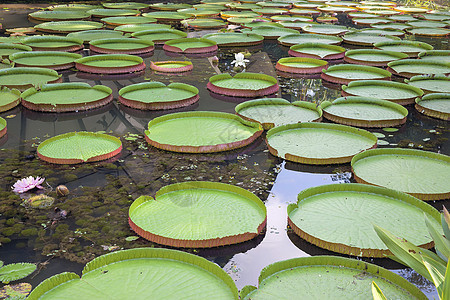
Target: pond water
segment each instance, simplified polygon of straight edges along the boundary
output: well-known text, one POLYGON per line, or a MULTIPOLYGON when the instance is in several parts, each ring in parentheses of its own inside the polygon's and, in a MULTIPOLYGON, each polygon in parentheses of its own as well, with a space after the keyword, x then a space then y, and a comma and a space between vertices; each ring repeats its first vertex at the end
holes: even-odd
MULTIPOLYGON (((318 102, 340 98, 340 91, 334 86, 326 86, 318 78, 284 78, 276 75, 274 66, 278 59, 288 56, 288 48, 271 41, 265 41, 263 46, 255 48, 241 47, 218 51, 219 65, 214 67, 208 58, 188 58, 194 65, 193 72, 181 75, 168 75, 156 73, 147 67, 144 72, 126 75, 104 76, 78 73, 73 70, 62 72, 63 82, 86 82, 92 85, 102 84, 111 88, 116 99, 120 88, 139 82, 159 81, 164 83, 181 82, 193 85, 199 89, 200 101, 183 109, 145 112, 121 106, 116 101, 102 108, 80 113, 38 113, 20 106, 0 114, 8 123, 8 135, 0 140, 0 195, 2 199, 0 221, 1 244, 0 259, 7 263, 23 261, 39 263, 37 275, 23 280, 35 286, 45 278, 64 271, 80 272, 85 263, 96 256, 121 248, 148 247, 162 247, 141 238, 134 242, 126 242, 125 237, 134 235, 127 223, 129 204, 140 195, 152 195, 163 186, 173 183, 194 180, 208 180, 234 184, 252 191, 266 203, 268 217, 266 232, 253 240, 241 244, 210 249, 183 249, 188 252, 200 255, 220 265, 235 281, 239 289, 248 284, 256 285, 261 269, 271 263, 290 258, 314 255, 340 255, 309 244, 287 229, 287 204, 296 202, 298 192, 310 187, 337 182, 352 182, 350 165, 310 166, 284 162, 269 153, 262 137, 247 147, 232 151, 206 155, 179 154, 167 152, 148 146, 142 135, 149 121, 159 116, 179 111, 218 111, 232 113, 240 100, 229 98, 218 99, 206 89, 207 80, 218 72, 232 72, 231 62, 236 52, 251 51, 247 71, 277 76, 281 89, 279 96, 292 102, 299 100, 318 102), (122 138, 124 150, 119 159, 103 163, 70 166, 45 164, 36 158, 36 147, 47 138, 73 131, 102 131, 122 138), (66 219, 59 219, 56 210, 25 210, 10 189, 14 181, 27 176, 41 176, 46 178, 45 191, 54 196, 56 185, 65 184, 70 190, 68 197, 56 198, 55 206, 69 213, 66 219)), ((398 147, 424 149, 449 155, 448 126, 446 122, 421 115, 410 104, 407 122, 395 132, 385 132, 381 129, 370 131, 383 133, 389 145, 380 147, 398 147)), ((434 287, 415 272, 387 259, 363 259, 390 269, 417 285, 430 297, 437 297, 434 287)), ((3 5, 6 9, 0 9, 0 20, 4 28, 23 27, 36 25, 27 19, 28 13, 35 11, 31 6, 17 7, 3 5)), ((415 39, 430 43, 437 49, 448 49, 448 38, 418 38, 408 35, 406 39, 415 39)), ((143 58, 147 66, 153 61, 174 60, 158 46, 152 56, 143 58)), ((345 14, 338 15, 340 25, 353 26, 345 14)), ((189 31, 189 36, 201 36, 215 30, 189 31)), ((438 209, 445 205, 449 208, 449 200, 429 203, 438 209)), ((86 56, 90 51, 85 49, 81 53, 86 56)), ((348 44, 343 47, 354 48, 348 44)))

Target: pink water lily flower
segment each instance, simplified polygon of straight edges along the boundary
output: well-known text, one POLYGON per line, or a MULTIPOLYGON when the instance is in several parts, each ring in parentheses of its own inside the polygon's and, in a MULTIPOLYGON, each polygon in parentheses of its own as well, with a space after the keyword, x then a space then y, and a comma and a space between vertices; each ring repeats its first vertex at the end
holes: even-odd
POLYGON ((33 176, 29 176, 29 177, 18 180, 12 187, 13 191, 17 193, 23 193, 34 188, 37 188, 42 189, 44 188, 40 185, 45 181, 45 178, 42 178, 38 177, 34 178, 33 176))

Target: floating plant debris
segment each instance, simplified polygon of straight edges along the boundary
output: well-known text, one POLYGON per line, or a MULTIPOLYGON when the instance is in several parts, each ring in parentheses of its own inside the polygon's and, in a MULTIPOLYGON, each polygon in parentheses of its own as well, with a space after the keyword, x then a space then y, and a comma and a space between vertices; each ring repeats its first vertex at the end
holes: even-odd
POLYGON ((415 106, 416 110, 428 116, 445 120, 450 122, 450 93, 432 93, 426 95, 421 98, 417 98, 415 106))
POLYGON ((253 194, 239 187, 221 183, 193 181, 173 184, 160 189, 156 194, 155 199, 149 196, 142 196, 134 201, 129 210, 129 222, 132 229, 141 236, 151 241, 161 244, 175 247, 204 248, 214 247, 243 242, 254 238, 264 229, 266 222, 266 209, 262 201, 253 194))
POLYGON ((288 205, 288 223, 297 235, 313 244, 331 251, 350 255, 368 257, 383 257, 391 254, 387 247, 377 235, 372 226, 377 225, 382 226, 397 236, 401 236, 413 243, 427 249, 432 248, 434 244, 425 222, 424 213, 430 216, 435 225, 440 226, 440 214, 435 208, 416 198, 404 193, 389 189, 361 184, 330 184, 303 190, 298 196, 298 203, 288 205), (329 214, 322 207, 327 207, 331 209, 329 214), (323 229, 333 227, 332 231, 323 229), (416 226, 410 227, 412 221, 416 226), (360 209, 353 209, 356 205, 360 209))
POLYGON ((120 153, 122 149, 122 144, 119 138, 104 134, 89 132, 72 132, 70 133, 62 134, 46 140, 39 145, 37 149, 37 153, 40 159, 51 163, 60 164, 72 164, 99 161, 114 157, 120 153))
POLYGON ((398 190, 427 201, 431 200, 448 199, 450 196, 450 189, 448 183, 450 179, 450 157, 445 155, 426 151, 407 149, 395 149, 385 148, 366 151, 355 156, 352 160, 352 171, 357 182, 380 186, 398 190))

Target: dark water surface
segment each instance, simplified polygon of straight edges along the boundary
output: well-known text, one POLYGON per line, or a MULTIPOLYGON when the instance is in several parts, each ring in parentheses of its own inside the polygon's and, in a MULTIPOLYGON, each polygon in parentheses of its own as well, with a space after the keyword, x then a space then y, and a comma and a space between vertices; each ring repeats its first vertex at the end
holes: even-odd
MULTIPOLYGON (((207 58, 190 58, 195 68, 190 74, 170 75, 158 74, 147 68, 144 73, 110 77, 66 71, 62 73, 64 82, 86 82, 92 85, 101 84, 111 87, 116 98, 121 87, 145 81, 182 82, 196 86, 200 92, 200 100, 197 104, 178 110, 145 112, 124 107, 116 101, 102 108, 86 112, 57 114, 32 112, 21 106, 0 114, 8 123, 8 136, 0 140, 0 174, 3 178, 0 187, 3 196, 10 194, 10 186, 21 176, 44 176, 53 189, 58 184, 66 184, 72 193, 65 199, 57 199, 56 206, 69 210, 69 218, 51 224, 51 215, 47 212, 32 213, 33 226, 37 227, 38 236, 22 234, 24 226, 9 237, 13 240, 0 246, 0 259, 8 263, 23 261, 39 262, 39 274, 24 280, 35 286, 45 278, 64 271, 80 272, 86 260, 109 251, 104 246, 127 248, 138 246, 159 246, 139 238, 135 246, 123 241, 125 237, 135 235, 128 227, 126 212, 130 202, 141 195, 153 195, 162 186, 176 182, 192 180, 212 180, 235 184, 251 190, 265 201, 268 216, 266 233, 257 238, 241 244, 212 249, 186 250, 218 263, 235 281, 239 289, 248 284, 256 285, 261 269, 271 263, 286 259, 314 255, 338 255, 305 242, 287 229, 287 204, 296 202, 298 192, 310 187, 337 182, 355 182, 349 177, 350 165, 316 167, 287 163, 269 154, 262 137, 251 145, 235 151, 210 155, 186 155, 169 153, 148 147, 142 137, 149 121, 156 117, 177 111, 217 111, 233 113, 238 101, 231 99, 217 99, 205 88, 209 78, 217 73, 207 58), (102 131, 121 137, 124 144, 124 151, 119 160, 104 164, 94 164, 90 167, 74 166, 54 166, 38 162, 33 156, 38 143, 52 136, 74 131, 102 131), (78 198, 80 203, 98 195, 95 206, 86 212, 86 206, 74 206, 78 198), (106 197, 117 200, 117 204, 101 200, 106 197), (88 223, 104 224, 94 230, 88 223), (92 236, 82 230, 93 230, 92 236), (18 172, 11 166, 17 162, 18 172), (108 194, 112 185, 114 195, 108 194), (117 235, 118 230, 124 230, 123 234, 117 235), (81 222, 85 215, 88 222, 81 222), (136 141, 133 134, 139 135, 136 141), (80 240, 73 245, 75 239, 80 240)), ((448 129, 447 122, 423 116, 410 105, 408 120, 397 132, 389 133, 378 130, 371 131, 384 133, 388 142, 402 147, 424 149, 449 155, 448 129)), ((320 79, 289 79, 278 77, 281 88, 281 96, 290 101, 302 100, 313 101, 333 100, 341 95, 338 90, 324 87, 320 79), (307 96, 307 91, 314 91, 314 97, 307 96)), ((288 57, 287 48, 270 41, 258 49, 248 49, 253 53, 247 70, 276 76, 273 66, 280 57, 288 57)), ((414 272, 386 259, 363 259, 391 269, 420 287, 430 297, 437 297, 433 286, 414 272)), ((0 18, 4 28, 33 26, 26 15, 36 10, 27 8, 0 9, 0 18)), ((27 226, 31 224, 20 206, 11 204, 13 208, 0 216, 0 228, 6 228, 6 220, 27 226)), ((245 47, 218 51, 220 71, 227 72, 236 52, 245 51, 245 47)), ((144 59, 147 67, 151 61, 174 60, 158 47, 152 56, 144 59)), ((448 49, 448 39, 419 38, 434 45, 435 49, 448 49)), ((450 204, 448 200, 429 204, 439 209, 450 204)), ((339 16, 341 24, 351 26, 351 22, 344 16, 339 16)), ((190 36, 197 36, 214 31, 190 32, 190 36)), ((83 50, 82 55, 88 55, 90 50, 83 50)))

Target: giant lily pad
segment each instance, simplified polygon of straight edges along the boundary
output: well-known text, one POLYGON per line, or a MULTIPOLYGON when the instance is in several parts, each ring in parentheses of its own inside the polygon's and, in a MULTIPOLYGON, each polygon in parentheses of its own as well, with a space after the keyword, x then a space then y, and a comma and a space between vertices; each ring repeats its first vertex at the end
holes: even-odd
POLYGON ((450 181, 450 157, 442 154, 418 150, 408 149, 391 149, 387 148, 367 151, 359 154, 352 159, 352 171, 357 182, 380 186, 395 189, 409 194, 423 200, 431 200, 448 199, 450 196, 450 188, 448 184, 450 181))
POLYGON ((203 37, 216 42, 219 47, 228 47, 243 46, 247 46, 258 45, 263 43, 264 37, 260 35, 251 33, 246 33, 230 32, 228 33, 213 33, 204 35, 203 37))
POLYGON ((170 52, 183 53, 204 53, 213 52, 218 49, 216 42, 205 38, 182 38, 180 39, 175 39, 165 42, 163 49, 170 52))
POLYGON ((382 28, 384 29, 378 28, 368 28, 360 31, 360 32, 365 33, 372 33, 380 35, 388 35, 393 36, 402 37, 406 34, 405 33, 403 30, 390 28, 382 28))
POLYGON ((180 9, 176 11, 179 13, 184 14, 192 18, 213 18, 219 16, 220 10, 221 9, 203 8, 188 8, 186 9, 180 9))
POLYGON ((0 58, 5 58, 12 54, 19 52, 30 51, 32 51, 32 48, 26 45, 17 44, 13 43, 0 43, 0 58))
POLYGON ((181 13, 177 13, 169 11, 157 11, 155 12, 143 13, 142 16, 148 17, 156 19, 160 22, 174 22, 183 20, 189 18, 187 15, 181 13))
POLYGON ((399 76, 410 78, 416 75, 424 74, 435 75, 441 74, 446 75, 450 75, 450 63, 430 60, 410 59, 405 59, 401 60, 395 61, 388 63, 388 70, 393 73, 399 76))
POLYGON ((433 28, 425 27, 421 27, 419 28, 415 28, 407 29, 407 32, 410 34, 422 36, 432 36, 443 37, 449 35, 450 35, 450 31, 449 29, 441 28, 433 28))
POLYGON ((350 82, 347 86, 342 86, 342 96, 355 96, 372 97, 387 100, 403 105, 414 103, 415 98, 422 96, 424 92, 420 89, 407 84, 382 80, 362 80, 350 82))
POLYGON ((86 12, 90 14, 94 17, 101 18, 105 17, 122 16, 136 16, 140 14, 140 10, 126 9, 93 9, 86 12))
POLYGON ((154 199, 148 196, 142 196, 134 201, 129 210, 129 223, 132 229, 141 236, 151 241, 168 246, 201 248, 214 247, 243 242, 255 238, 264 228, 266 224, 266 208, 260 199, 253 194, 239 187, 221 183, 193 181, 166 186, 158 191, 154 199))
POLYGON ((387 17, 390 20, 397 22, 408 22, 417 20, 418 19, 413 16, 408 14, 398 14, 400 15, 395 15, 387 17))
POLYGON ((405 53, 412 57, 417 57, 418 53, 427 50, 433 50, 433 46, 426 43, 414 41, 404 40, 397 41, 391 41, 376 43, 374 45, 375 48, 378 49, 390 51, 395 51, 405 53))
POLYGON ((201 298, 238 299, 238 291, 232 279, 217 265, 201 257, 179 251, 166 249, 140 248, 113 252, 99 257, 87 264, 83 270, 81 279, 76 273, 62 273, 49 278, 36 287, 29 296, 29 300, 62 299, 72 300, 92 298, 103 300, 115 298, 126 299, 131 293, 134 299, 138 300, 145 299, 152 295, 159 298, 197 299, 201 298), (168 278, 178 284, 174 285, 166 283, 168 278))
POLYGON ((447 27, 447 23, 443 22, 432 21, 424 20, 419 20, 415 21, 407 22, 407 24, 413 27, 424 28, 424 27, 433 28, 442 28, 447 27))
POLYGON ((190 27, 196 29, 215 29, 227 27, 227 23, 217 19, 212 19, 204 18, 206 19, 200 18, 202 19, 188 19, 181 21, 181 24, 187 27, 190 27))
POLYGON ((270 95, 276 93, 279 89, 277 81, 274 77, 268 75, 256 73, 245 72, 236 74, 234 77, 227 73, 215 75, 210 78, 207 87, 210 91, 219 94, 237 97, 260 97, 270 95))
POLYGON ((98 85, 91 87, 89 84, 80 82, 74 83, 66 83, 50 84, 44 85, 39 91, 32 87, 22 93, 22 105, 31 110, 46 112, 58 112, 81 111, 92 109, 103 106, 111 102, 113 98, 112 94, 112 90, 108 87, 102 85, 98 85))
POLYGON ((77 20, 84 20, 89 19, 91 15, 88 13, 82 10, 57 10, 51 11, 53 10, 44 11, 46 10, 40 10, 42 11, 37 11, 29 14, 28 16, 33 19, 41 21, 54 21, 77 20))
POLYGON ((15 88, 20 90, 24 90, 33 86, 38 86, 42 85, 46 83, 56 83, 62 81, 61 75, 58 75, 57 71, 49 69, 44 68, 24 67, 16 67, 14 68, 0 69, 0 86, 5 86, 11 88, 15 88))
POLYGON ((147 30, 153 30, 170 29, 171 27, 172 26, 165 24, 148 23, 144 24, 127 24, 118 26, 113 29, 116 31, 120 31, 126 33, 132 33, 147 30))
POLYGON ((110 9, 129 9, 136 10, 145 9, 149 7, 149 5, 144 3, 134 2, 118 2, 116 3, 102 3, 103 7, 110 9))
POLYGON ((439 226, 440 222, 440 214, 436 209, 420 200, 407 194, 390 189, 360 184, 331 184, 310 188, 302 191, 298 196, 298 203, 288 205, 288 223, 299 236, 315 245, 332 251, 351 255, 367 257, 381 257, 392 254, 373 228, 374 225, 382 226, 397 236, 401 236, 416 245, 426 248, 432 248, 434 244, 424 220, 424 213, 430 216, 434 225, 439 226), (333 230, 326 230, 326 228, 333 228, 333 230), (324 206, 330 209, 323 210, 324 206), (410 226, 413 222, 414 227, 410 226))
POLYGON ((402 59, 408 58, 408 55, 404 53, 394 51, 390 51, 375 49, 356 49, 354 50, 348 50, 345 54, 344 61, 348 63, 365 65, 379 67, 386 67, 389 62, 397 60, 402 59))
POLYGON ((330 102, 328 101, 322 102, 321 106, 325 118, 334 122, 346 125, 362 127, 388 127, 397 126, 405 123, 409 111, 402 106, 389 101, 376 98, 352 96, 347 97, 342 97, 330 102))
POLYGON ((192 62, 188 61, 160 61, 156 62, 156 61, 150 63, 150 68, 153 70, 161 72, 174 73, 185 72, 189 71, 193 69, 193 65, 192 62))
POLYGON ((73 11, 77 10, 82 11, 87 11, 91 9, 97 8, 101 8, 101 6, 95 5, 86 4, 76 3, 70 3, 72 4, 68 4, 52 5, 47 7, 47 9, 56 11, 57 10, 68 10, 73 11))
POLYGON ((352 81, 359 80, 390 80, 391 73, 383 69, 375 67, 370 66, 347 64, 340 64, 338 65, 334 65, 328 68, 323 70, 321 76, 322 79, 333 83, 342 84, 347 84, 352 81))
POLYGON ((419 58, 425 60, 436 60, 441 61, 450 62, 450 50, 428 50, 426 51, 420 52, 418 55, 419 58))
POLYGON ((298 16, 281 15, 277 15, 275 16, 271 16, 270 19, 277 22, 312 22, 313 20, 313 18, 308 16, 304 16, 296 15, 298 16))
POLYGON ((60 70, 72 68, 76 64, 73 62, 83 56, 80 54, 57 51, 32 51, 30 52, 20 52, 10 55, 10 60, 18 67, 43 67, 52 69, 56 70, 60 70))
POLYGON ((436 21, 443 21, 450 20, 450 16, 447 14, 441 14, 438 12, 431 12, 433 13, 429 13, 421 14, 421 17, 425 19, 425 20, 436 21))
POLYGON ((105 134, 89 132, 72 132, 60 135, 47 139, 38 146, 37 151, 39 158, 47 162, 58 164, 74 164, 98 161, 109 159, 119 154, 122 149, 122 144, 119 138, 105 134))
POLYGON ((386 23, 390 22, 390 20, 386 18, 382 18, 378 17, 370 18, 363 17, 361 18, 353 18, 352 21, 354 24, 359 25, 366 25, 379 24, 386 23))
POLYGON ((276 39, 280 37, 293 34, 299 34, 297 30, 281 27, 270 26, 264 25, 260 25, 262 26, 258 26, 251 29, 243 29, 242 32, 247 33, 252 33, 257 34, 262 36, 266 39, 276 39))
POLYGON ((435 76, 431 77, 427 75, 418 75, 413 77, 409 80, 404 80, 407 84, 417 87, 421 89, 426 93, 446 93, 450 92, 450 78, 446 76, 435 76))
POLYGON ((397 41, 401 40, 399 37, 386 35, 381 35, 373 33, 355 32, 349 32, 351 33, 346 33, 343 37, 344 42, 349 44, 363 46, 372 46, 376 43, 386 42, 391 41, 397 41))
POLYGON ((397 6, 393 8, 394 10, 399 11, 404 13, 413 14, 425 13, 429 10, 427 8, 410 6, 397 6))
POLYGON ((287 14, 289 13, 288 9, 265 7, 267 8, 264 8, 252 9, 252 11, 258 14, 266 16, 278 15, 283 14, 287 14))
POLYGON ((12 90, 6 87, 2 87, 0 90, 0 112, 3 112, 13 108, 20 104, 21 98, 21 94, 19 90, 13 89, 12 90))
POLYGON ((155 10, 168 11, 176 11, 180 9, 183 9, 192 7, 192 5, 185 3, 153 3, 155 4, 150 4, 150 8, 151 8, 155 10))
POLYGON ((321 12, 317 10, 313 9, 303 8, 295 8, 288 11, 293 15, 302 15, 309 16, 320 15, 321 12))
POLYGON ((154 50, 154 43, 151 41, 142 39, 122 38, 109 38, 103 39, 94 40, 90 42, 90 50, 98 53, 113 54, 139 54, 148 53, 154 50))
POLYGON ((101 22, 87 21, 55 21, 53 22, 47 22, 36 25, 34 27, 36 30, 49 33, 68 33, 80 31, 100 29, 104 26, 101 22))
POLYGON ((232 18, 236 17, 245 18, 259 18, 260 16, 260 14, 250 11, 221 11, 220 14, 221 18, 224 19, 232 18))
POLYGON ((377 140, 376 136, 369 132, 361 129, 357 129, 349 126, 321 123, 299 123, 280 126, 269 130, 266 136, 267 143, 270 153, 287 160, 305 164, 337 164, 350 162, 353 156, 362 151, 376 147, 377 140))
POLYGON ((357 10, 356 8, 352 7, 335 6, 329 5, 325 5, 317 7, 317 10, 327 13, 341 13, 356 12, 357 10))
POLYGON ((296 57, 305 57, 326 60, 334 60, 343 58, 346 50, 345 48, 339 46, 320 43, 302 43, 290 47, 289 54, 296 57))
POLYGON ((297 44, 308 43, 320 43, 333 45, 337 45, 341 44, 342 40, 340 37, 330 36, 315 34, 288 34, 290 35, 283 36, 279 38, 278 37, 278 42, 281 44, 285 46, 292 46, 297 44))
POLYGON ((415 106, 416 110, 428 116, 445 120, 450 122, 450 93, 433 93, 425 95, 421 98, 417 98, 415 106))
POLYGON ((167 86, 160 82, 145 82, 127 86, 119 90, 119 102, 127 106, 139 109, 147 110, 170 109, 182 107, 190 105, 198 101, 199 97, 198 93, 199 93, 198 89, 193 86, 181 83, 172 83, 167 86))
POLYGON ((263 98, 254 100, 246 101, 236 106, 235 110, 237 114, 245 119, 261 123, 264 129, 268 130, 276 126, 305 122, 313 122, 321 120, 322 112, 314 103, 303 101, 298 101, 291 103, 283 98, 263 98))
POLYGON ((164 44, 165 42, 170 40, 183 38, 187 37, 187 33, 184 32, 179 30, 173 29, 162 29, 158 30, 147 30, 136 32, 131 34, 131 36, 135 38, 151 40, 152 41, 156 44, 164 44))
POLYGON ((371 24, 372 29, 373 28, 384 29, 394 29, 401 30, 403 31, 408 29, 411 28, 409 25, 402 23, 390 22, 388 23, 379 23, 371 24))
POLYGON ((4 136, 7 132, 7 124, 6 120, 0 117, 0 138, 4 136))
POLYGON ((307 33, 319 34, 330 35, 338 35, 343 34, 349 30, 347 27, 343 26, 324 24, 310 24, 312 25, 307 25, 303 27, 302 28, 303 31, 307 33))
POLYGON ((178 152, 199 153, 217 152, 230 150, 243 147, 251 143, 260 136, 263 130, 259 123, 244 120, 238 116, 226 113, 214 112, 185 112, 183 113, 175 113, 155 118, 148 123, 148 128, 145 132, 146 139, 150 145, 161 149, 178 152))
POLYGON ((120 54, 103 54, 85 57, 75 60, 75 66, 79 71, 91 73, 111 74, 128 73, 140 71, 146 68, 142 58, 134 55, 120 54))
POLYGON ((87 31, 82 31, 70 33, 66 37, 75 38, 81 40, 85 43, 89 43, 92 39, 93 40, 108 38, 119 38, 123 36, 123 33, 119 31, 109 30, 85 30, 87 31))
POLYGON ((158 20, 149 17, 137 16, 126 16, 122 17, 109 17, 103 18, 100 20, 108 26, 113 28, 117 26, 129 24, 143 24, 154 23, 158 20))
POLYGON ((277 22, 277 23, 282 25, 283 27, 297 30, 301 31, 304 28, 312 24, 314 22, 308 21, 279 21, 281 22, 277 22))
POLYGON ((83 41, 75 37, 53 36, 30 36, 32 37, 27 37, 22 40, 22 43, 30 47, 35 51, 61 51, 74 52, 83 49, 83 41))
POLYGON ((317 73, 321 73, 324 68, 325 70, 328 66, 328 62, 324 60, 314 59, 315 58, 295 57, 289 57, 287 58, 281 58, 277 63, 275 67, 279 71, 288 73, 311 74, 317 73))
POLYGON ((372 299, 371 286, 375 282, 389 299, 419 299, 426 300, 427 298, 418 288, 400 276, 379 266, 359 260, 333 256, 315 256, 313 257, 303 257, 277 262, 264 268, 259 277, 259 289, 248 285, 241 290, 241 299, 246 300, 275 299, 281 294, 288 299, 302 298, 323 299, 372 299), (326 286, 321 287, 325 282, 326 286))

